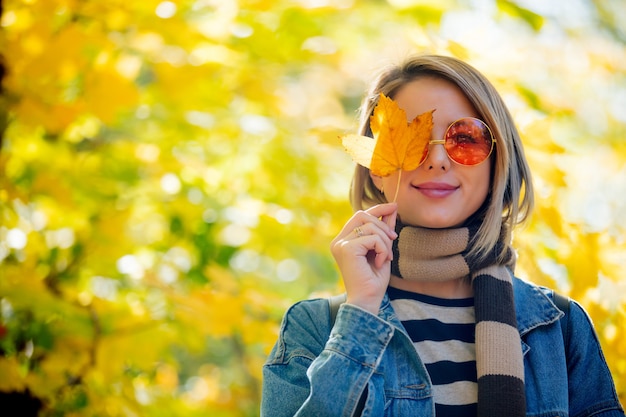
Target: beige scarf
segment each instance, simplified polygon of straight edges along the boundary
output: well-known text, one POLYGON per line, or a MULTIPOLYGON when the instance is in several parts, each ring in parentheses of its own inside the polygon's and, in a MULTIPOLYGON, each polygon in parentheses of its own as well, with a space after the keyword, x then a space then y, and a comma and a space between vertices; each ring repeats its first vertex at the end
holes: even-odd
POLYGON ((467 255, 478 227, 472 225, 456 229, 428 229, 411 227, 398 224, 397 229, 399 236, 393 243, 394 259, 392 263, 392 274, 407 280, 438 282, 468 277, 473 284, 476 322, 475 335, 478 388, 478 417, 525 417, 524 369, 520 335, 517 329, 511 272, 506 267, 513 267, 515 259, 513 250, 506 242, 500 241, 487 261, 480 261, 467 255), (496 263, 497 255, 504 247, 508 256, 505 262, 496 263))

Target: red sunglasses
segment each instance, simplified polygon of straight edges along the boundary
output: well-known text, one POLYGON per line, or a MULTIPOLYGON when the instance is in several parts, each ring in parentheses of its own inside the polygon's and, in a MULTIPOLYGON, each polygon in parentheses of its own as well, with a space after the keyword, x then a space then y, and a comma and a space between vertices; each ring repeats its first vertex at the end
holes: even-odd
POLYGON ((469 166, 477 165, 488 159, 492 152, 496 142, 489 127, 482 120, 472 117, 464 117, 450 124, 447 129, 443 139, 430 140, 425 147, 422 157, 420 161, 420 165, 426 160, 430 144, 442 144, 451 160, 459 164, 469 166))

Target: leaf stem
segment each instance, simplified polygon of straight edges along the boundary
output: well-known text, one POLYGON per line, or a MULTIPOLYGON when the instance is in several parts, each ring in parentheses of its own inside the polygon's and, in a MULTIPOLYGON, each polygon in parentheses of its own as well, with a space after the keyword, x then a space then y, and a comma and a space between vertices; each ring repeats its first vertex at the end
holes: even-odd
POLYGON ((396 189, 395 192, 394 197, 392 202, 396 202, 398 195, 400 184, 402 172, 402 170, 399 170, 399 172, 396 189))

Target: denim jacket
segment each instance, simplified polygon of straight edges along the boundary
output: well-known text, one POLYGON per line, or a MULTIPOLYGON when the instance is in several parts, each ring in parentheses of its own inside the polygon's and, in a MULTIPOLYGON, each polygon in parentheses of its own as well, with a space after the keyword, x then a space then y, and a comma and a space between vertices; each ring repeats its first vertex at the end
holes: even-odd
MULTIPOLYGON (((386 295, 376 316, 350 304, 342 304, 333 326, 331 322, 328 302, 325 298, 298 302, 288 310, 282 322, 279 338, 263 368, 262 417, 300 416, 317 417, 354 416, 358 406, 362 416, 381 417, 412 416, 435 417, 431 380, 411 341, 394 311, 386 295), (358 403, 364 393, 365 404, 358 403)), ((568 316, 568 343, 564 344, 559 318, 564 314, 551 302, 552 292, 514 277, 516 313, 524 357, 527 415, 537 417, 573 416, 624 417, 611 376, 590 319, 580 305, 571 300, 568 316)))

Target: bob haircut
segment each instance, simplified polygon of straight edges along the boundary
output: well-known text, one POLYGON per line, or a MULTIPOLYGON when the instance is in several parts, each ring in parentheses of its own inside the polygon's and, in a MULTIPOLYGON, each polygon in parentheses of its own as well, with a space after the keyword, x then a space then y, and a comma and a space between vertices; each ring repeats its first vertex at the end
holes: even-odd
MULTIPOLYGON (((493 251, 497 243, 501 239, 510 244, 512 228, 527 219, 534 206, 534 196, 530 172, 519 134, 510 113, 501 97, 492 84, 477 70, 468 64, 456 58, 437 55, 417 55, 408 57, 401 63, 385 68, 374 81, 359 110, 360 118, 359 134, 366 136, 373 137, 369 121, 381 93, 393 99, 395 94, 406 84, 422 77, 434 77, 446 80, 457 86, 473 105, 479 117, 490 127, 496 141, 495 147, 491 157, 491 182, 488 197, 482 206, 468 221, 480 221, 480 226, 470 249, 470 255, 483 258, 493 251)), ((350 201, 354 211, 364 210, 378 204, 387 202, 385 196, 377 189, 372 180, 369 169, 357 164, 352 181, 350 193, 350 201)), ((505 260, 506 252, 503 248, 497 255, 499 261, 505 260)))

